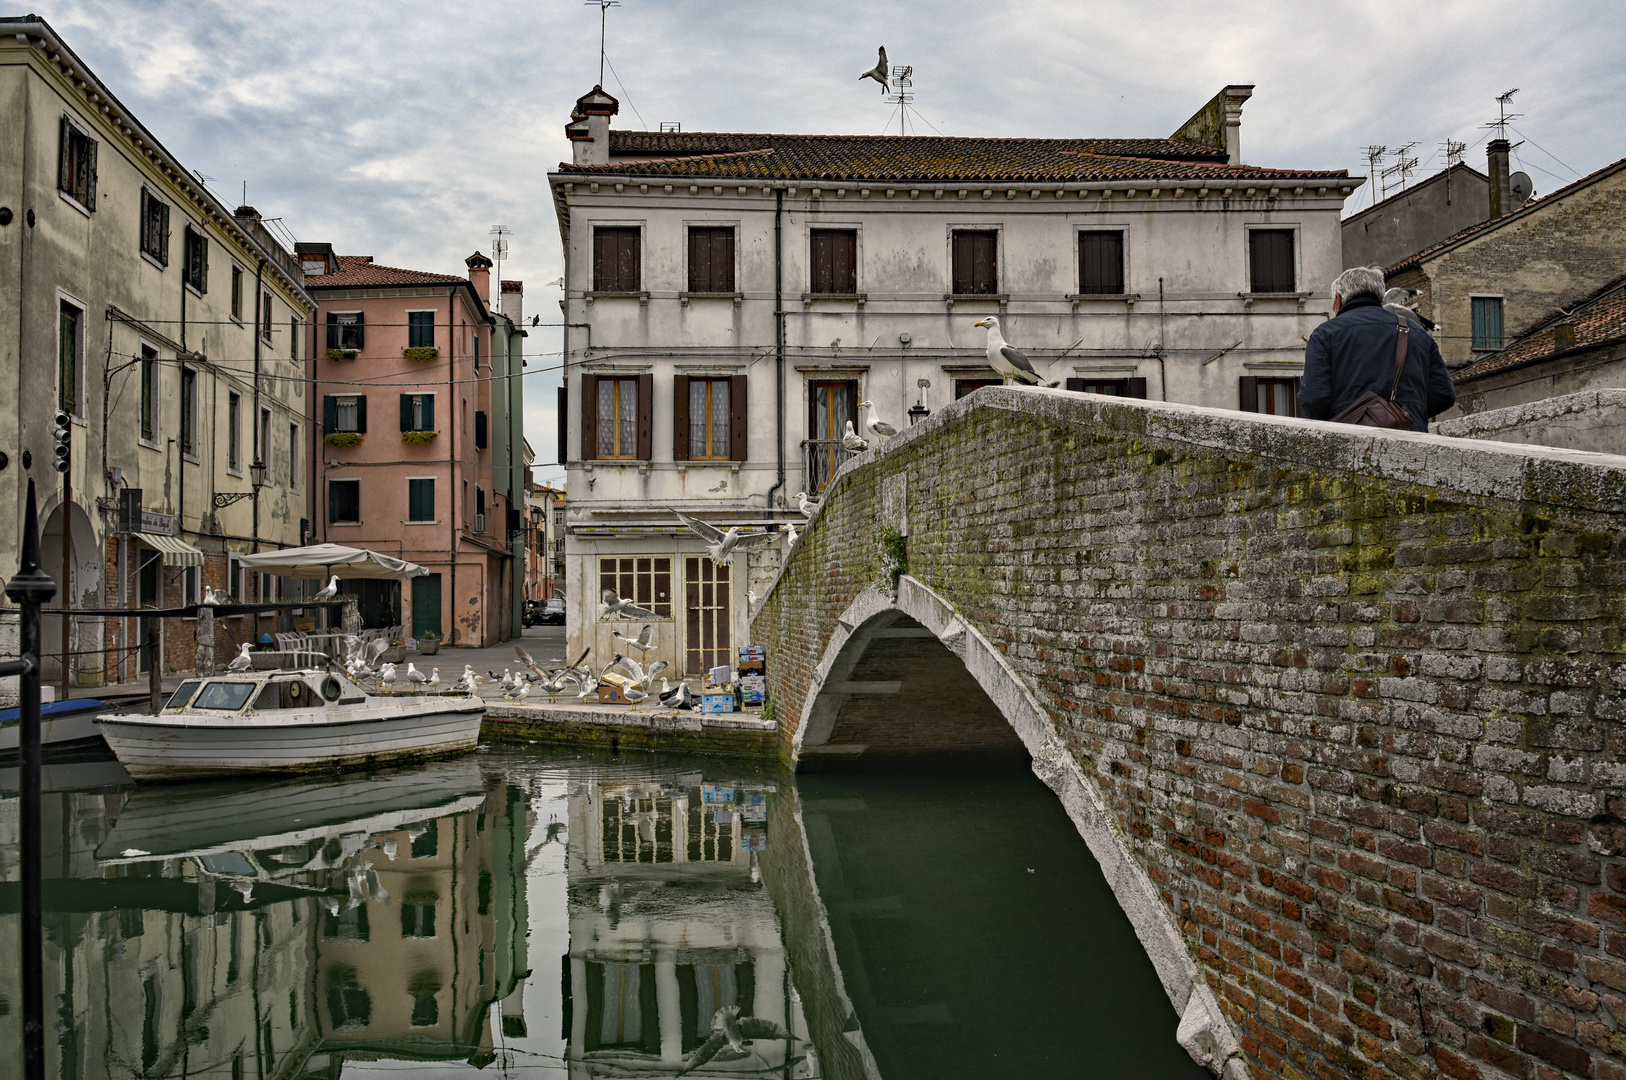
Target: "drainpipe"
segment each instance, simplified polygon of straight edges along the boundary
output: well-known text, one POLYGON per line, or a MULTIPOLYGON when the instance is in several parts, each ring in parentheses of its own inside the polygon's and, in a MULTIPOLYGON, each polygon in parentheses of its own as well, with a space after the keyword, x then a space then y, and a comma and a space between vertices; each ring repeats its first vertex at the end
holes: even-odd
MULTIPOLYGON (((458 403, 455 396, 455 369, 457 362, 455 351, 455 309, 457 290, 454 286, 448 293, 447 403, 449 443, 448 465, 450 549, 449 591, 443 596, 442 613, 443 625, 447 632, 442 639, 452 644, 459 644, 460 638, 457 622, 456 592, 459 532, 457 499, 458 481, 457 461, 459 457, 456 439, 456 419, 458 412, 458 403), (446 623, 448 611, 451 615, 450 624, 446 623)), ((422 631, 414 624, 413 630, 415 637, 422 631)))
POLYGON ((1163 401, 1168 401, 1167 393, 1165 360, 1166 348, 1166 311, 1164 295, 1164 279, 1159 277, 1159 340, 1157 354, 1160 367, 1160 394, 1163 401))
POLYGON ((776 483, 767 492, 767 508, 773 510, 775 493, 781 490, 785 483, 785 339, 782 282, 782 220, 784 188, 775 188, 774 244, 775 272, 776 399, 776 437, 777 471, 776 483))
MULTIPOLYGON (((263 461, 267 448, 259 445, 261 429, 261 378, 263 321, 267 312, 262 311, 263 297, 263 271, 266 260, 262 257, 257 261, 255 293, 256 291, 254 338, 254 402, 252 419, 254 435, 252 442, 255 448, 255 461, 263 461)), ((256 487, 253 496, 253 552, 258 553, 260 520, 259 491, 256 487)), ((258 629, 257 619, 252 625, 258 629)), ((253 474, 251 461, 251 485, 253 474)))

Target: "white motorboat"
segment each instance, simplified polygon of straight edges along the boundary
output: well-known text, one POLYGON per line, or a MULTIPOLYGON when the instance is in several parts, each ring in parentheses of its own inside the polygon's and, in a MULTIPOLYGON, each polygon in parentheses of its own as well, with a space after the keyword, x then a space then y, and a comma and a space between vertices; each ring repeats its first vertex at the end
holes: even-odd
MULTIPOLYGON (((96 725, 97 713, 106 711, 110 707, 99 699, 80 698, 44 703, 40 706, 41 745, 52 750, 85 749, 101 746, 101 737, 96 725)), ((20 742, 20 710, 14 707, 0 710, 0 759, 13 758, 18 754, 20 742)))
POLYGON ((123 766, 137 782, 232 774, 303 771, 382 764, 467 751, 475 747, 486 705, 479 697, 459 695, 374 695, 340 673, 313 670, 263 672, 250 671, 185 681, 158 714, 97 716, 102 735, 123 766))

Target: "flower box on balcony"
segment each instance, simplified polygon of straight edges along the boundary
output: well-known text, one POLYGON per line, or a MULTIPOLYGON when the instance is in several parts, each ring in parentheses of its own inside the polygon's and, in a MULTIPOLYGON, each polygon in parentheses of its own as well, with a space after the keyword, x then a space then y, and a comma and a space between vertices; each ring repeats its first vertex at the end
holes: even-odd
POLYGON ((364 436, 356 432, 339 431, 327 433, 324 441, 328 446, 341 448, 359 445, 364 441, 364 436))
POLYGON ((352 348, 330 348, 326 350, 326 358, 334 361, 349 360, 353 360, 357 358, 359 350, 352 348))
POLYGON ((411 445, 427 445, 434 441, 438 433, 432 429, 425 431, 403 431, 401 437, 403 443, 411 445))
POLYGON ((417 346, 403 349, 403 357, 409 360, 421 362, 428 362, 437 359, 439 355, 438 347, 428 346, 417 346))

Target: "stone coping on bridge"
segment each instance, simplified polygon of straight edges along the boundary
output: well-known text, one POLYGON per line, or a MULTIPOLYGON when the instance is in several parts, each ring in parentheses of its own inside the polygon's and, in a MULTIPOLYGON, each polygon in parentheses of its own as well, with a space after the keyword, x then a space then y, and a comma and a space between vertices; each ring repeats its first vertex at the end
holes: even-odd
POLYGON ((489 703, 482 726, 481 738, 494 741, 549 742, 611 746, 632 749, 668 749, 754 757, 778 756, 777 724, 757 710, 728 714, 704 714, 653 707, 641 710, 581 703, 505 703, 489 703))

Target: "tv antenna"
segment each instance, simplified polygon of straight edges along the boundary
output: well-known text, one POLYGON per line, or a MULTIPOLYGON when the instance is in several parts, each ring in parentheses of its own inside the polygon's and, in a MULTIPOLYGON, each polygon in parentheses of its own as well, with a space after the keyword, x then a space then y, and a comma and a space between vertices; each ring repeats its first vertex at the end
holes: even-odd
POLYGON ((607 9, 613 6, 620 6, 619 0, 584 0, 584 6, 600 6, 601 14, 600 70, 598 85, 602 88, 605 63, 605 44, 607 9))
POLYGON ((1379 201, 1377 193, 1377 180, 1378 164, 1389 151, 1386 145, 1370 145, 1361 148, 1362 153, 1366 156, 1369 166, 1369 189, 1372 193, 1372 197, 1374 205, 1379 201))
POLYGON ((1384 194, 1386 198, 1389 190, 1389 177, 1398 176, 1401 189, 1404 189, 1413 171, 1419 164, 1418 159, 1410 153, 1418 144, 1415 140, 1395 149, 1392 153, 1395 159, 1395 163, 1380 173, 1384 180, 1384 194))
POLYGON ((886 102, 898 106, 900 123, 900 135, 904 135, 905 114, 914 99, 912 85, 913 65, 899 65, 892 68, 891 77, 891 91, 885 98, 886 102))
POLYGON ((1454 140, 1448 138, 1440 145, 1447 158, 1448 167, 1462 164, 1467 146, 1466 142, 1454 140))
POLYGON ((497 224, 492 226, 488 233, 493 237, 492 246, 493 259, 496 265, 497 288, 493 291, 496 298, 495 310, 501 311, 501 291, 502 287, 501 270, 501 265, 508 252, 508 242, 506 237, 513 231, 503 224, 497 224))
POLYGON ((1499 119, 1488 123, 1484 126, 1497 129, 1497 138, 1505 140, 1507 125, 1513 120, 1521 118, 1523 114, 1512 113, 1508 111, 1511 100, 1515 94, 1519 93, 1519 88, 1513 88, 1496 97, 1499 108, 1499 119))

